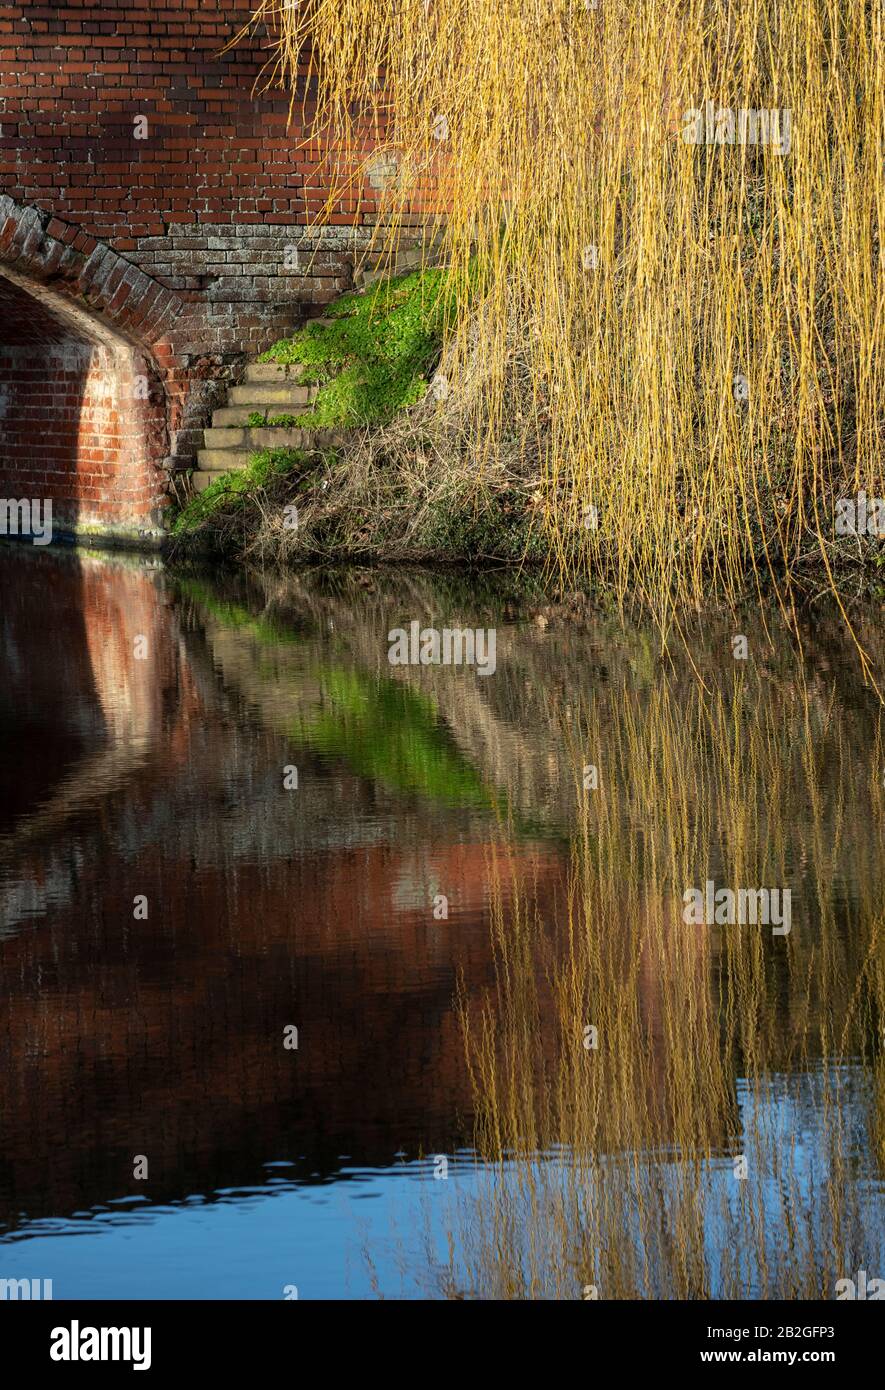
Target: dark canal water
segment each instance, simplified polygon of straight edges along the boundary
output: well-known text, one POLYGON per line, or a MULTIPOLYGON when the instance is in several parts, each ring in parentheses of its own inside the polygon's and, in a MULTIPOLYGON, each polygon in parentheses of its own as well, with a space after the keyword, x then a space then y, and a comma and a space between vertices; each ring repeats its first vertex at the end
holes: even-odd
MULTIPOLYGON (((53 1298, 516 1297, 836 1297, 838 1281, 885 1278, 885 730, 882 707, 839 616, 820 607, 789 634, 775 610, 742 621, 712 613, 663 653, 654 632, 607 615, 542 617, 511 580, 467 584, 423 575, 181 576, 145 561, 5 546, 0 551, 0 1278, 52 1279, 53 1298), (415 623, 495 631, 495 667, 389 664, 388 632, 415 623), (686 891, 778 892, 781 922, 685 921, 686 891), (747 637, 747 659, 734 656, 735 634, 747 637)), ((881 678, 885 668, 880 611, 854 613, 855 635, 881 678)))

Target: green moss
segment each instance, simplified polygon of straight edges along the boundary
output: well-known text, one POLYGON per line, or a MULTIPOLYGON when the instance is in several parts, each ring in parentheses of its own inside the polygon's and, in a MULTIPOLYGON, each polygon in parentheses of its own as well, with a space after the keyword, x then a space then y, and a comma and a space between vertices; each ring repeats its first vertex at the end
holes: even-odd
POLYGON ((199 579, 179 576, 177 582, 180 590, 211 613, 223 626, 246 632, 262 645, 274 648, 295 643, 299 638, 283 624, 264 617, 256 617, 242 605, 220 599, 209 584, 199 579))
MULTIPOLYGON (((503 809, 504 800, 490 790, 455 745, 433 701, 398 682, 378 678, 333 662, 309 667, 309 675, 320 687, 321 699, 313 709, 292 720, 288 730, 291 740, 315 753, 343 758, 356 773, 396 790, 417 793, 443 804, 458 806, 466 804, 503 809)), ((179 588, 226 627, 248 635, 265 650, 303 644, 303 638, 283 622, 255 616, 241 604, 220 598, 209 584, 198 578, 178 577, 179 588)), ((280 668, 271 660, 263 673, 275 682, 280 668)), ((261 673, 261 663, 253 667, 261 673)))
POLYGON ((256 452, 247 466, 214 481, 202 492, 194 496, 181 510, 175 520, 172 529, 173 535, 181 535, 196 530, 220 512, 226 512, 242 504, 247 495, 266 485, 275 477, 304 471, 307 455, 302 451, 289 448, 276 448, 256 452))
POLYGON ((309 324, 291 338, 279 341, 260 360, 303 366, 300 383, 320 383, 320 389, 311 410, 295 418, 295 424, 308 428, 382 423, 422 398, 440 352, 444 327, 460 292, 468 292, 468 286, 458 286, 449 271, 428 269, 379 283, 366 293, 345 295, 328 310, 331 324, 309 324))

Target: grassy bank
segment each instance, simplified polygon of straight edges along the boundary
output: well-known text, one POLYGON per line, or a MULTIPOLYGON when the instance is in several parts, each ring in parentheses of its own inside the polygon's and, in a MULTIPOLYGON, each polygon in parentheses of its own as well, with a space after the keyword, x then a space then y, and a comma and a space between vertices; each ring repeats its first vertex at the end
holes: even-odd
POLYGON ((280 563, 317 559, 455 560, 542 561, 546 552, 536 510, 539 475, 515 456, 489 476, 476 471, 460 403, 440 367, 447 331, 474 292, 475 272, 458 277, 438 268, 383 281, 363 294, 347 294, 328 309, 325 323, 312 323, 272 347, 260 360, 291 367, 293 382, 319 386, 311 407, 297 414, 257 416, 252 424, 347 432, 348 443, 336 449, 275 449, 256 453, 249 467, 215 483, 188 502, 173 520, 173 536, 180 549, 192 540, 238 557, 280 563))
MULTIPOLYGON (((776 584, 785 599, 823 583, 843 590, 857 567, 874 574, 882 533, 835 534, 838 503, 884 495, 881 401, 884 397, 880 137, 885 99, 881 11, 859 0, 807 0, 736 7, 727 0, 609 0, 597 6, 566 0, 539 9, 533 0, 483 5, 447 0, 401 9, 376 0, 284 8, 272 1, 256 11, 279 35, 267 76, 292 91, 309 46, 317 84, 307 116, 311 137, 330 148, 387 155, 398 174, 379 195, 391 245, 416 205, 445 213, 441 252, 457 281, 482 267, 471 296, 458 296, 435 363, 428 349, 423 378, 435 364, 449 394, 433 399, 398 382, 399 413, 326 472, 324 508, 309 509, 299 539, 283 545, 266 524, 250 533, 260 555, 372 553, 392 558, 537 557, 567 583, 602 582, 669 618, 677 608, 776 584)), ((341 155, 329 207, 360 179, 352 157, 341 155)), ((351 401, 373 393, 368 374, 343 388, 351 401)), ((304 342, 293 359, 310 371, 304 342)))
MULTIPOLYGON (((341 431, 347 442, 334 449, 266 449, 255 454, 249 467, 214 483, 180 510, 173 524, 174 549, 185 551, 195 543, 241 560, 284 565, 315 561, 366 561, 533 564, 544 568, 552 580, 567 575, 572 586, 583 576, 616 591, 625 561, 615 506, 587 508, 564 539, 556 530, 557 509, 568 505, 563 483, 552 483, 548 470, 555 411, 551 398, 539 410, 529 352, 515 340, 506 365, 510 419, 497 425, 489 413, 481 432, 496 435, 495 458, 479 460, 476 447, 477 415, 487 403, 485 376, 477 360, 465 371, 458 364, 457 324, 463 311, 482 316, 481 286, 489 280, 475 260, 463 277, 437 268, 381 282, 365 293, 346 295, 328 310, 326 318, 275 344, 261 359, 290 367, 293 381, 319 387, 310 408, 296 414, 263 416, 253 424, 341 431)), ((789 554, 778 529, 779 493, 771 484, 745 499, 743 525, 707 551, 704 573, 713 591, 723 545, 738 555, 745 589, 766 588, 786 578, 801 591, 812 593, 833 582, 846 591, 885 592, 885 549, 877 535, 836 535, 837 498, 855 485, 849 470, 818 481, 814 502, 817 518, 829 518, 829 528, 807 524, 789 554)), ((674 596, 694 560, 698 521, 688 510, 688 488, 676 491, 669 542, 674 596)), ((633 545, 642 546, 643 515, 636 512, 633 545)))

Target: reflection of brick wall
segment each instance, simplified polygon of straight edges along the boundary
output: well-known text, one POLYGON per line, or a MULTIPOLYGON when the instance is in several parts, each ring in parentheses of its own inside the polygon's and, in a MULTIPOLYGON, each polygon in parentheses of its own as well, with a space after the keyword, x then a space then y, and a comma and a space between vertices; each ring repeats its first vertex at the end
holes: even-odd
MULTIPOLYGON (((183 857, 181 808, 167 845, 152 838, 139 852, 137 867, 117 853, 113 832, 120 814, 137 826, 165 824, 170 789, 198 774, 208 814, 215 814, 216 788, 208 785, 213 754, 216 774, 225 773, 214 730, 197 767, 171 769, 165 787, 153 762, 76 837, 83 866, 67 903, 1 943, 0 1103, 7 1118, 6 1183, 0 1175, 0 1221, 19 1211, 56 1215, 141 1188, 130 1180, 132 1154, 148 1153, 152 1167, 151 1196, 159 1199, 257 1178, 266 1159, 307 1155, 306 1171, 334 1169, 343 1152, 359 1163, 392 1163, 395 1152, 448 1152, 469 1138, 471 1094, 454 1000, 459 971, 470 994, 492 984, 491 949, 486 911, 488 859, 483 846, 438 845, 433 864, 459 906, 447 923, 434 923, 428 911, 397 912, 390 899, 408 856, 389 846, 329 850, 261 864, 194 862, 183 857), (147 922, 131 922, 132 892, 146 894, 152 907, 147 922), (287 1023, 300 1029, 297 1054, 281 1046, 287 1023), (33 1094, 41 1095, 39 1113, 27 1105, 33 1094)), ((531 849, 515 871, 547 889, 559 870, 531 849)))

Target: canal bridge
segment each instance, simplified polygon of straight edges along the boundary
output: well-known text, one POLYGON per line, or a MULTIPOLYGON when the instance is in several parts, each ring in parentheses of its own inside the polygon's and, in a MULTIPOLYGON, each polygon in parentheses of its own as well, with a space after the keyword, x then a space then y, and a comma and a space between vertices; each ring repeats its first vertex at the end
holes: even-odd
POLYGON ((380 181, 369 174, 348 200, 329 207, 329 149, 305 140, 297 105, 291 122, 288 93, 259 90, 271 36, 262 25, 228 48, 251 15, 251 0, 83 3, 43 5, 12 0, 0 11, 0 496, 52 498, 56 525, 67 531, 110 536, 158 534, 171 475, 190 466, 213 407, 246 362, 350 285, 354 267, 364 259, 378 211, 380 181))

